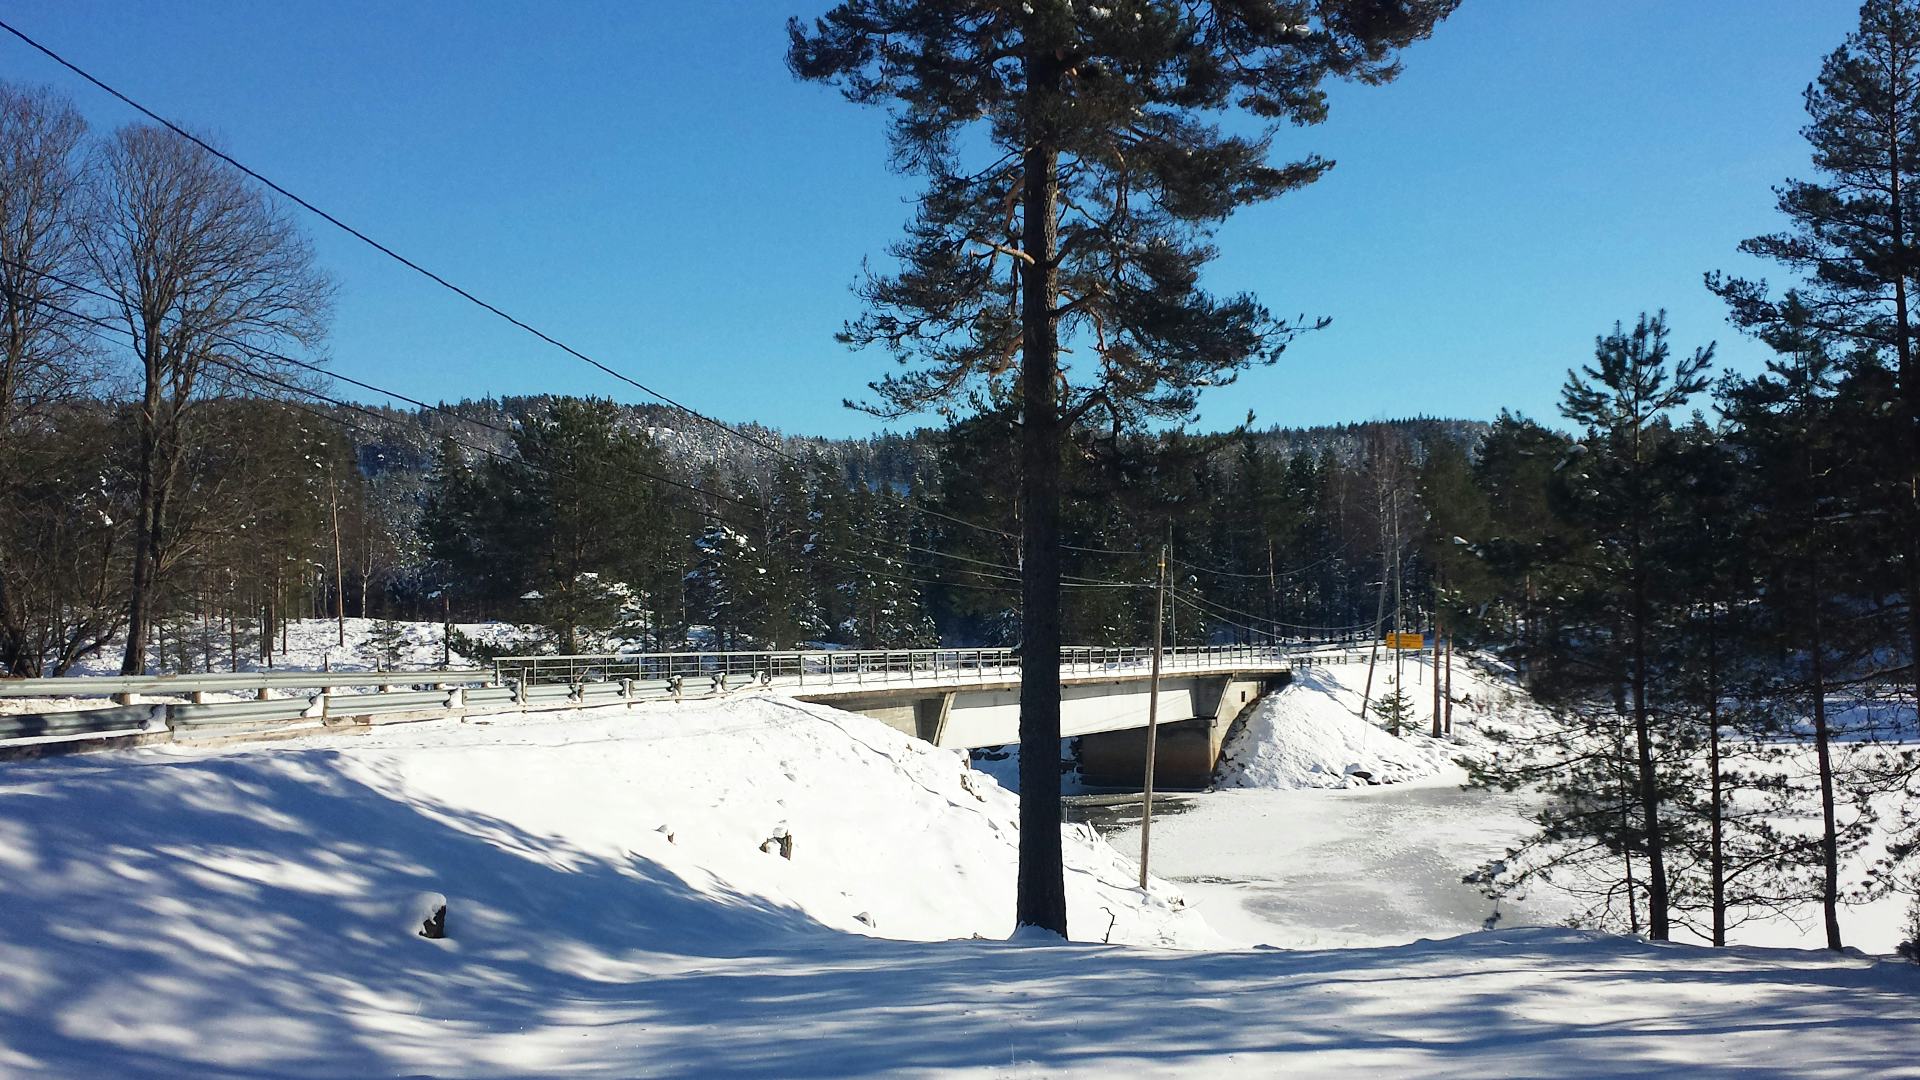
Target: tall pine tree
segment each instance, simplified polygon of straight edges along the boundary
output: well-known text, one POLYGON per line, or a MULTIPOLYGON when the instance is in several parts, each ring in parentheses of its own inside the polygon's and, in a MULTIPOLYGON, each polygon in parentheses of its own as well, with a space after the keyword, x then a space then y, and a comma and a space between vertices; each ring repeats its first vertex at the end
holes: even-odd
POLYGON ((1268 162, 1272 125, 1324 120, 1329 77, 1381 83, 1397 74, 1394 51, 1428 35, 1458 0, 1264 0, 1184 3, 1144 0, 1075 5, 1069 0, 844 0, 811 26, 792 20, 789 65, 802 78, 833 82, 855 103, 892 107, 893 164, 928 179, 905 239, 893 248, 899 272, 870 278, 862 291, 870 309, 844 333, 853 345, 879 345, 920 366, 875 383, 878 411, 893 415, 1018 399, 1021 410, 1023 625, 1021 839, 1016 921, 1066 934, 1067 923, 1060 841, 1060 778, 1053 764, 1060 731, 1061 453, 1070 430, 1086 421, 1116 432, 1144 419, 1186 417, 1199 391, 1274 353, 1298 327, 1276 319, 1251 296, 1216 298, 1198 287, 1200 271, 1214 254, 1208 232, 1237 207, 1272 198, 1318 179, 1332 164, 1315 156, 1277 166, 1268 162), (1228 133, 1216 120, 1236 111, 1264 126, 1249 134, 1228 133), (1091 359, 1072 370, 1060 362, 1068 341, 1091 359))

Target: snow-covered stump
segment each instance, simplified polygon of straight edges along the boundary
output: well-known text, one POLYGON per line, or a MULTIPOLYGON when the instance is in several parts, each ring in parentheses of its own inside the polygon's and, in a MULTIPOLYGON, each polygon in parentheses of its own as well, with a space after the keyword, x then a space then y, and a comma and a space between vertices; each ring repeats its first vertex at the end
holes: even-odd
POLYGON ((429 892, 416 895, 407 906, 407 925, 417 936, 430 940, 444 940, 447 936, 447 917, 448 901, 444 894, 429 892))

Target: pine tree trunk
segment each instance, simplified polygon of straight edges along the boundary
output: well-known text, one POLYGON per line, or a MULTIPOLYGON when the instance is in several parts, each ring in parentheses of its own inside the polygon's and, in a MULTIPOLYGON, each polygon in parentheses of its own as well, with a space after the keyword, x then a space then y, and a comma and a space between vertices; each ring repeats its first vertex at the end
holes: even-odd
POLYGON ((1720 729, 1718 710, 1717 606, 1710 599, 1708 608, 1707 715, 1709 740, 1710 788, 1710 862, 1712 921, 1712 941, 1715 946, 1724 946, 1726 942, 1726 914, 1723 822, 1724 816, 1720 729))
MULTIPOLYGON (((1904 163, 1901 152, 1903 138, 1896 119, 1893 130, 1888 132, 1891 167, 1888 171, 1890 224, 1893 236, 1895 322, 1893 330, 1897 365, 1897 377, 1907 431, 1905 440, 1907 496, 1904 507, 1906 520, 1903 557, 1906 574, 1907 626, 1911 668, 1909 678, 1915 690, 1915 700, 1920 703, 1920 383, 1916 382, 1907 277, 1915 261, 1906 235, 1904 163)), ((1896 66, 1907 68, 1895 56, 1896 66)))
POLYGON ((1669 900, 1665 866, 1658 777, 1653 751, 1650 712, 1648 704, 1647 641, 1650 620, 1647 596, 1647 575, 1643 542, 1646 498, 1642 468, 1641 429, 1637 419, 1633 434, 1632 508, 1630 525, 1632 670, 1631 679, 1632 709, 1647 860, 1649 937, 1654 940, 1669 940, 1669 900))
POLYGON ((1823 554, 1816 547, 1809 556, 1809 626, 1815 742, 1820 785, 1823 830, 1821 840, 1822 874, 1822 905, 1828 949, 1839 950, 1843 946, 1838 920, 1838 843, 1829 727, 1825 704, 1824 630, 1821 613, 1819 561, 1823 554))
MULTIPOLYGON (((1057 151, 1036 131, 1023 161, 1023 249, 1034 262, 1022 268, 1022 317, 1023 321, 1021 466, 1022 588, 1022 656, 1020 698, 1020 832, 1016 924, 1038 927, 1066 936, 1068 929, 1061 842, 1060 709, 1060 540, 1062 431, 1057 394, 1058 346, 1056 313, 1057 269, 1053 263, 1056 243, 1057 151)), ((1058 61, 1036 49, 1025 60, 1030 112, 1036 126, 1045 123, 1045 97, 1050 96, 1060 76, 1058 61)))

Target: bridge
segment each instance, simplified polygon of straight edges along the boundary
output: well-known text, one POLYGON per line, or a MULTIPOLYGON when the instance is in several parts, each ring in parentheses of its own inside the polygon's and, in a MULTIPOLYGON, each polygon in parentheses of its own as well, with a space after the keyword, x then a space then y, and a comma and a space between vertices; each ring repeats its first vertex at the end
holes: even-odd
MULTIPOLYGON (((627 706, 642 702, 772 692, 863 714, 938 746, 972 750, 1018 742, 1020 659, 1017 649, 934 649, 652 653, 501 657, 485 668, 400 671, 260 672, 0 680, 0 698, 101 699, 99 706, 0 714, 0 753, 28 754, 168 739, 197 740, 259 737, 463 715, 627 706)), ((1261 694, 1284 683, 1296 666, 1363 659, 1365 646, 1303 643, 1183 647, 1163 652, 1157 773, 1170 786, 1201 786, 1209 779, 1228 729, 1261 694)), ((1062 649, 1062 737, 1079 737, 1082 773, 1092 784, 1137 785, 1142 771, 1152 658, 1150 648, 1089 646, 1062 649)))

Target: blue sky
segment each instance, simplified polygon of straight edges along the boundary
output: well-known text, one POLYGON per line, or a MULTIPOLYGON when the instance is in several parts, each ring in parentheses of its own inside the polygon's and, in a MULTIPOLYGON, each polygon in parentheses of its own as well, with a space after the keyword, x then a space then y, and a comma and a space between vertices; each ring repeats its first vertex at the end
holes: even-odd
MULTIPOLYGON (((262 4, 232 0, 10 0, 6 19, 163 114, 220 138, 237 157, 408 255, 639 380, 713 415, 830 436, 876 431, 880 422, 841 407, 891 361, 845 350, 831 335, 858 308, 849 285, 899 232, 914 182, 885 170, 883 117, 785 72, 784 18, 822 12, 825 0, 711 0, 707 2, 262 4)), ((1254 291, 1277 312, 1332 316, 1332 328, 1300 339, 1280 362, 1203 397, 1200 428, 1228 427, 1253 409, 1262 424, 1302 425, 1418 414, 1490 418, 1504 406, 1550 419, 1568 366, 1589 358, 1595 335, 1645 309, 1668 308, 1678 348, 1718 339, 1723 362, 1750 370, 1762 352, 1730 327, 1700 278, 1709 269, 1766 273, 1734 251, 1740 238, 1777 227, 1770 186, 1806 170, 1800 93, 1856 19, 1853 0, 1467 0, 1390 86, 1337 88, 1328 124, 1281 134, 1281 154, 1321 153, 1339 164, 1318 186, 1242 213, 1221 230, 1211 288, 1254 291)), ((323 261, 342 286, 329 350, 335 369, 431 400, 542 391, 638 398, 631 389, 483 314, 317 221, 309 225, 323 261)), ((0 77, 62 86, 102 128, 131 120, 130 112, 10 38, 0 41, 0 77)))

